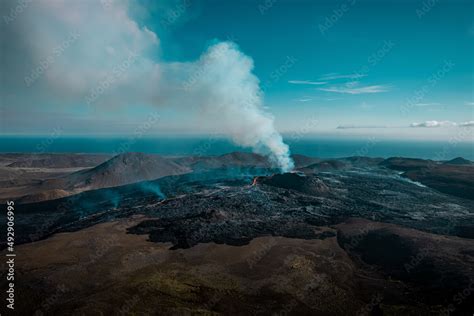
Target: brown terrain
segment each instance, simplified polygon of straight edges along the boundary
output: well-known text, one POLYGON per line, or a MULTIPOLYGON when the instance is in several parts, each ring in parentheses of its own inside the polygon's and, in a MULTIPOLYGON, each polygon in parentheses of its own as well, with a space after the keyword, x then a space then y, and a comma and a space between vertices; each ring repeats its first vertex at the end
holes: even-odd
POLYGON ((31 315, 38 311, 46 315, 117 315, 121 313, 129 315, 180 315, 184 314, 211 315, 287 314, 292 315, 367 315, 378 311, 384 315, 424 315, 445 313, 446 306, 436 303, 447 301, 457 307, 459 282, 469 289, 469 277, 474 281, 474 245, 461 238, 434 235, 393 225, 363 220, 350 220, 333 227, 314 227, 314 229, 334 232, 337 236, 311 240, 267 236, 256 238, 246 245, 234 246, 205 243, 186 249, 170 250, 170 243, 149 243, 146 236, 127 234, 127 229, 144 219, 136 217, 97 225, 74 233, 61 233, 45 240, 17 247, 18 287, 18 315, 31 315), (452 294, 449 298, 439 296, 447 292, 452 294))
MULTIPOLYGON (((135 153, 114 156, 78 154, 36 155, 10 154, 0 155, 0 200, 15 200, 16 242, 16 314, 23 315, 470 315, 474 312, 474 241, 472 163, 463 159, 441 162, 417 159, 395 158, 384 159, 360 157, 329 159, 296 156, 297 172, 280 174, 264 157, 255 154, 237 153, 207 157, 168 157, 135 153), (56 169, 54 164, 56 158, 61 162, 56 169), (32 233, 40 237, 29 239, 32 233)), ((4 275, 0 286, 6 287, 4 275)), ((8 270, 3 262, 2 272, 8 270)))
POLYGON ((474 199, 474 164, 468 160, 459 157, 443 163, 429 160, 398 158, 390 158, 383 162, 382 165, 395 170, 405 171, 404 176, 441 192, 469 199, 474 199))
MULTIPOLYGON (((3 178, 0 182, 0 202, 15 198, 18 203, 30 203, 51 200, 87 191, 96 189, 120 186, 141 181, 157 179, 166 176, 183 174, 196 170, 216 169, 230 166, 237 167, 272 167, 265 157, 256 154, 236 152, 219 156, 191 157, 165 157, 157 155, 138 153, 126 153, 112 157, 108 155, 74 154, 0 154, 0 174, 3 178)), ((299 155, 295 155, 296 167, 312 163, 319 159, 299 155)))

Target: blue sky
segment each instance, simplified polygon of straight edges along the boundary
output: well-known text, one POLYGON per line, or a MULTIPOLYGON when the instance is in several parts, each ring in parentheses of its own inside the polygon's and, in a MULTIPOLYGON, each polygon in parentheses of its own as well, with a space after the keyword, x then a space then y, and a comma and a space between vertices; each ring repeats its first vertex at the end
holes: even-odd
POLYGON ((226 1, 214 1, 211 5, 195 8, 199 13, 190 20, 171 29, 170 46, 179 47, 162 53, 166 59, 194 59, 211 38, 233 38, 243 51, 255 60, 255 72, 265 86, 266 101, 283 129, 293 129, 299 125, 303 117, 314 114, 321 120, 321 124, 328 128, 340 125, 404 126, 416 121, 439 120, 465 121, 473 118, 473 107, 468 105, 473 100, 474 78, 474 26, 472 1, 439 1, 429 12, 417 14, 423 7, 423 1, 357 1, 353 5, 348 1, 274 1, 273 5, 265 6, 265 1, 242 1, 237 4, 226 1), (329 73, 344 75, 363 74, 358 80, 360 86, 384 86, 388 92, 352 94, 321 91, 327 87, 344 85, 354 79, 325 80, 321 77, 329 73), (446 62, 452 62, 455 66, 422 98, 416 98, 416 91, 428 83, 429 78, 443 68, 446 62), (275 76, 279 69, 283 69, 288 56, 298 61, 279 77, 275 76), (416 105, 405 115, 400 111, 400 107, 414 99, 416 105), (328 82, 323 85, 299 84, 289 84, 294 80, 320 82, 328 82), (337 15, 338 10, 344 12, 334 23, 325 24, 326 19, 337 15), (346 11, 340 10, 343 5, 348 6, 346 11))
MULTIPOLYGON (((474 1, 355 1, 286 1, 280 0, 234 1, 178 1, 143 1, 126 4, 126 16, 140 27, 143 37, 131 40, 124 36, 126 42, 137 44, 146 60, 140 59, 132 68, 150 68, 156 63, 165 63, 171 68, 176 64, 184 65, 197 61, 210 46, 223 41, 234 41, 238 46, 238 50, 253 61, 252 73, 259 79, 266 111, 274 117, 276 129, 284 133, 299 133, 309 137, 313 135, 330 135, 353 136, 382 135, 393 138, 448 139, 458 134, 460 128, 471 128, 474 114, 474 1), (157 39, 156 45, 149 45, 154 35, 157 39)), ((124 104, 113 107, 97 103, 92 114, 84 104, 85 98, 57 95, 62 89, 48 91, 50 84, 42 86, 42 81, 60 76, 59 66, 73 72, 89 63, 103 64, 109 62, 105 51, 116 57, 117 45, 96 51, 97 44, 119 36, 108 31, 101 33, 101 17, 98 13, 88 18, 98 33, 86 29, 58 60, 42 73, 34 84, 40 96, 32 100, 32 90, 15 84, 14 80, 3 85, 11 90, 3 89, 5 118, 2 133, 48 133, 59 119, 65 122, 65 133, 127 134, 141 124, 155 107, 145 100, 119 98, 124 104), (35 113, 34 119, 20 114, 25 110, 35 113), (81 46, 84 41, 90 41, 94 37, 94 46, 81 46)), ((190 104, 183 107, 160 107, 156 110, 163 119, 162 123, 150 130, 150 134, 171 133, 206 133, 219 128, 206 121, 199 121, 200 113, 190 104)), ((17 38, 9 40, 16 42, 17 55, 27 54, 29 38, 17 38)), ((29 7, 9 25, 16 33, 19 23, 36 25, 27 19, 29 7)), ((52 41, 66 38, 65 33, 55 37, 48 33, 52 41)), ((47 25, 46 32, 60 32, 51 25, 47 25)), ((64 20, 83 17, 72 15, 64 20)), ((109 23, 121 23, 117 19, 109 23)))

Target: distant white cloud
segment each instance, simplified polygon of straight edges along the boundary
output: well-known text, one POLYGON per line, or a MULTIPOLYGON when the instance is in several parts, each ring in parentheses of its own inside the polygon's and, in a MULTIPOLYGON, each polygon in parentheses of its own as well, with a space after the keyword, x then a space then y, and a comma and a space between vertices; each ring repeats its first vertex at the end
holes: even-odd
POLYGON ((474 125, 474 121, 466 121, 468 122, 459 123, 458 126, 465 127, 473 127, 474 125))
MULTIPOLYGON (((449 121, 441 121, 431 120, 433 121, 428 121, 410 124, 409 127, 416 128, 437 128, 458 127, 474 127, 474 121, 468 121, 460 123, 449 121)), ((347 125, 341 125, 337 126, 337 129, 376 129, 403 128, 407 128, 407 126, 396 126, 374 125, 357 125, 349 124, 347 125)))
POLYGON ((465 105, 472 106, 474 106, 474 102, 465 102, 465 105))
POLYGON ((349 82, 344 85, 334 86, 329 87, 325 88, 319 88, 319 90, 323 91, 339 93, 356 95, 357 94, 366 94, 379 93, 386 92, 390 90, 390 85, 377 85, 363 86, 359 86, 359 82, 349 82))
POLYGON ((327 83, 328 82, 318 81, 317 82, 315 81, 297 80, 290 80, 287 82, 291 84, 308 85, 323 85, 327 83))
POLYGON ((334 73, 330 73, 322 76, 318 79, 324 81, 324 80, 328 80, 347 79, 358 79, 367 76, 366 74, 342 74, 334 73))
POLYGON ((433 121, 428 121, 417 123, 412 123, 410 126, 410 127, 427 128, 448 127, 451 127, 459 125, 458 124, 454 122, 448 121, 441 121, 431 120, 433 121))
POLYGON ((390 128, 386 126, 368 125, 341 125, 336 128, 338 129, 369 129, 386 128, 390 128))
POLYGON ((442 104, 434 102, 432 103, 418 103, 414 105, 416 106, 421 107, 434 106, 438 106, 442 104))
POLYGON ((307 98, 301 98, 303 99, 298 99, 295 101, 302 102, 308 102, 312 100, 313 99, 307 98))

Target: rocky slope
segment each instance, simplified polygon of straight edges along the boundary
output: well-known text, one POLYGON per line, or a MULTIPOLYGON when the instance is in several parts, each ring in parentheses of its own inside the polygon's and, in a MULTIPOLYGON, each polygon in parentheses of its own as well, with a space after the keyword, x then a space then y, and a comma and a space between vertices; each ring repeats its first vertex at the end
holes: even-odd
POLYGON ((457 158, 444 163, 428 160, 399 158, 390 158, 380 163, 380 165, 394 170, 404 171, 403 175, 411 180, 416 181, 444 193, 472 200, 474 200, 474 165, 468 160, 457 158))

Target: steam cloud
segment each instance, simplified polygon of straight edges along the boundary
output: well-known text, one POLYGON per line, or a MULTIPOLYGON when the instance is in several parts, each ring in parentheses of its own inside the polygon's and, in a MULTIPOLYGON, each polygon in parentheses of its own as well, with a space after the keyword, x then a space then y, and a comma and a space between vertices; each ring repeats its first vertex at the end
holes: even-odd
POLYGON ((252 74, 253 66, 253 60, 240 52, 235 44, 230 42, 223 42, 211 46, 201 57, 198 61, 192 64, 189 68, 181 67, 179 71, 186 69, 188 73, 184 78, 188 78, 183 84, 185 95, 193 100, 199 100, 197 106, 204 109, 208 115, 217 117, 225 127, 235 143, 242 146, 253 148, 255 152, 269 156, 283 171, 290 171, 294 166, 289 154, 289 149, 274 126, 274 119, 270 114, 264 111, 263 105, 262 92, 259 87, 259 79, 252 74))
POLYGON ((99 1, 38 1, 30 3, 19 11, 15 0, 2 1, 2 12, 6 12, 2 41, 9 43, 3 51, 4 67, 10 75, 2 81, 1 93, 6 102, 17 104, 18 108, 32 107, 31 102, 62 106, 66 104, 89 103, 96 107, 142 104, 157 106, 169 106, 189 113, 189 107, 197 109, 202 116, 204 124, 217 126, 238 145, 251 148, 257 153, 266 155, 285 172, 291 170, 294 165, 289 153, 289 149, 274 126, 274 117, 265 111, 258 78, 253 74, 253 60, 239 50, 236 44, 229 42, 220 42, 210 46, 195 62, 168 62, 158 61, 160 40, 156 34, 145 27, 140 27, 130 16, 130 6, 138 4, 112 0, 105 6, 99 1))

